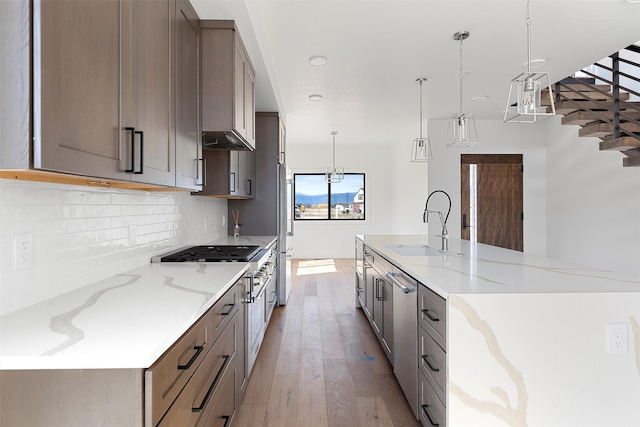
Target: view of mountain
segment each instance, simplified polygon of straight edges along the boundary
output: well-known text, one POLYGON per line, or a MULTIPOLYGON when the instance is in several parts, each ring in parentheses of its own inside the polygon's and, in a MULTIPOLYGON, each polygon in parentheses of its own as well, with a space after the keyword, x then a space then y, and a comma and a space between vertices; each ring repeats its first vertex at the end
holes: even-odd
MULTIPOLYGON (((311 205, 325 203, 327 202, 327 195, 310 195, 295 193, 295 203, 299 205, 311 205)), ((352 204, 356 193, 340 193, 338 194, 332 194, 331 204, 341 204, 345 205, 352 204)))

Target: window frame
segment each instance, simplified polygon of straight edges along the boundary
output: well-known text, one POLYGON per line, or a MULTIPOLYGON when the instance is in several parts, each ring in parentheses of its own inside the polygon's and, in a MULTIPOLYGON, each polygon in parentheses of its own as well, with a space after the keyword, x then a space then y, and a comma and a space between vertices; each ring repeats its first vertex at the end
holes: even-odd
POLYGON ((293 187, 292 191, 293 193, 294 221, 299 221, 303 222, 310 221, 328 221, 339 222, 362 221, 366 221, 367 217, 366 200, 367 200, 366 177, 366 173, 362 172, 345 172, 344 176, 353 175, 357 175, 362 176, 362 186, 360 187, 364 193, 364 200, 362 204, 364 206, 362 217, 358 218, 331 218, 331 208, 332 204, 331 199, 332 191, 331 193, 332 183, 326 183, 327 187, 327 217, 315 217, 309 218, 297 217, 295 214, 295 207, 299 205, 296 201, 296 194, 297 176, 315 176, 322 177, 324 182, 325 177, 325 173, 313 172, 297 172, 293 174, 293 187))

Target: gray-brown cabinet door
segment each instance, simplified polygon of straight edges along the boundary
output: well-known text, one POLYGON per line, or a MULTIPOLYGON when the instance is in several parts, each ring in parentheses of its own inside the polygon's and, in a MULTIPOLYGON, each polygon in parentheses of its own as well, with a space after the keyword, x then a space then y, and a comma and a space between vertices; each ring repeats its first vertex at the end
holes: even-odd
POLYGON ((128 175, 121 166, 120 121, 120 2, 115 0, 80 1, 44 0, 34 2, 34 94, 33 98, 34 116, 34 167, 39 168, 116 179, 128 179, 128 175))
POLYGON ((131 179, 135 181, 171 186, 175 185, 175 140, 174 91, 172 87, 172 42, 173 22, 175 11, 175 0, 133 1, 122 0, 122 117, 121 140, 127 141, 124 167, 133 167, 134 173, 131 179), (131 132, 127 127, 135 128, 136 133, 131 141, 131 132), (131 156, 132 140, 135 147, 133 160, 131 156))
POLYGON ((201 190, 203 183, 203 176, 202 151, 199 112, 199 94, 200 90, 199 79, 199 60, 200 30, 197 15, 187 0, 177 0, 176 15, 176 71, 176 186, 194 190, 201 190))

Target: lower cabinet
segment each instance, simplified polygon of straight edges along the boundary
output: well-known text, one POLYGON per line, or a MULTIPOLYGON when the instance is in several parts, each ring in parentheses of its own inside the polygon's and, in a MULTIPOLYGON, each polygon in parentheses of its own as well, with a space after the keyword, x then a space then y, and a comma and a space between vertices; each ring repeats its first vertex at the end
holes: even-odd
POLYGON ((46 425, 81 427, 94 425, 144 427, 230 426, 242 397, 241 389, 246 385, 245 371, 245 313, 243 301, 245 289, 244 279, 240 279, 177 341, 149 369, 69 369, 0 371, 0 410, 2 426, 39 427, 46 425))
POLYGON ((370 268, 365 268, 365 304, 363 308, 391 364, 393 364, 393 284, 385 279, 387 272, 393 271, 392 265, 378 254, 365 246, 364 250, 366 254, 364 263, 365 267, 370 266, 370 268))
POLYGON ((446 416, 446 410, 445 406, 439 398, 431 385, 422 372, 420 370, 419 378, 420 420, 425 427, 441 427, 447 425, 446 416))

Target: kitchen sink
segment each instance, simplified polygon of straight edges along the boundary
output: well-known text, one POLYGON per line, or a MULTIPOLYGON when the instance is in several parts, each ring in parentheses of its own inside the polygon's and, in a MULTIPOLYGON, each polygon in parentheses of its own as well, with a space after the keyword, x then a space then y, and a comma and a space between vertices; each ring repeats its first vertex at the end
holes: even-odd
POLYGON ((419 245, 415 244, 413 245, 387 245, 386 247, 390 249, 398 254, 402 256, 440 256, 445 255, 440 251, 432 248, 432 247, 425 245, 419 245))

